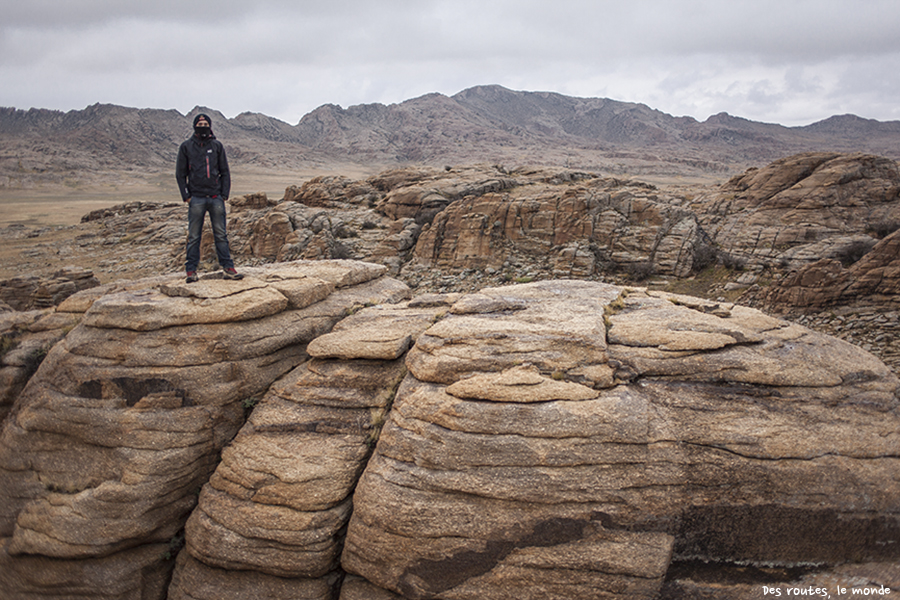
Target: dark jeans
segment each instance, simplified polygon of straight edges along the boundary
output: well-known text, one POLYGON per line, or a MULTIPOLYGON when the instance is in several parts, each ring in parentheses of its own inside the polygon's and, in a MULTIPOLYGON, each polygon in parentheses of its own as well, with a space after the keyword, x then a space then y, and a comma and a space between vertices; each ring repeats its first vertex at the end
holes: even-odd
POLYGON ((213 198, 198 196, 193 196, 189 204, 189 220, 185 267, 187 272, 196 271, 200 260, 200 249, 201 237, 205 214, 209 212, 218 261, 222 269, 233 268, 234 264, 230 252, 226 229, 226 214, 224 200, 220 197, 213 198))

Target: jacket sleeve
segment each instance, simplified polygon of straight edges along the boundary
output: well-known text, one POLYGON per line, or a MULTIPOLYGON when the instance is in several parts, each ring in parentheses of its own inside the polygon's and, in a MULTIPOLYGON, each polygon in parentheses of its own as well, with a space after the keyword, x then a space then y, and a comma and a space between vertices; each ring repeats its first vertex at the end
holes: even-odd
POLYGON ((224 147, 220 142, 220 150, 218 153, 220 181, 220 189, 223 199, 227 200, 230 196, 231 181, 230 172, 224 147))
POLYGON ((176 162, 176 168, 175 173, 177 185, 183 201, 187 201, 191 195, 188 185, 188 180, 189 166, 187 154, 184 144, 179 147, 176 162))

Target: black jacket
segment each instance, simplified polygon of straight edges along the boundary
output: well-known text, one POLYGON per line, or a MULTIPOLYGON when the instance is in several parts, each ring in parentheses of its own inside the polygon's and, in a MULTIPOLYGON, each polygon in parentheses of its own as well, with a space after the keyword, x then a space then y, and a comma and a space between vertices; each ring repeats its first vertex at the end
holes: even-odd
POLYGON ((185 202, 194 195, 211 197, 220 196, 225 200, 229 197, 231 184, 230 173, 224 147, 214 136, 204 141, 194 135, 182 143, 179 149, 176 164, 176 178, 182 198, 185 202))

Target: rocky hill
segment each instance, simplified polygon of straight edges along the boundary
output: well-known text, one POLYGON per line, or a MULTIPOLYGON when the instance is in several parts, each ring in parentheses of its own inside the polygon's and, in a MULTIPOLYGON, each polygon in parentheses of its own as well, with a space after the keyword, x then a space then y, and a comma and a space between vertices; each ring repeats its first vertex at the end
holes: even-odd
POLYGON ((37 182, 82 181, 107 171, 123 172, 170 171, 178 144, 190 131, 190 117, 202 110, 213 117, 214 129, 229 149, 232 162, 241 167, 276 170, 351 163, 385 167, 414 163, 437 166, 491 162, 512 167, 527 164, 570 167, 610 173, 657 173, 676 175, 731 172, 796 153, 815 150, 862 151, 900 159, 900 122, 885 123, 844 115, 800 128, 754 122, 720 113, 701 123, 690 117, 674 117, 643 105, 598 98, 575 98, 552 93, 515 92, 496 85, 467 89, 451 97, 434 93, 393 105, 321 106, 293 125, 259 114, 245 113, 229 120, 215 110, 196 108, 185 116, 173 110, 131 109, 103 104, 68 112, 0 108, 0 187, 26 186, 37 182))
POLYGON ((447 294, 415 293, 381 265, 359 261, 301 260, 245 268, 247 278, 234 283, 211 273, 188 286, 178 274, 82 289, 51 310, 16 312, 24 336, 44 335, 50 347, 0 429, 0 599, 211 600, 232 597, 324 600, 547 599, 759 598, 763 587, 824 589, 841 599, 837 586, 898 589, 900 523, 900 379, 874 356, 850 344, 740 305, 591 281, 551 280, 447 294))

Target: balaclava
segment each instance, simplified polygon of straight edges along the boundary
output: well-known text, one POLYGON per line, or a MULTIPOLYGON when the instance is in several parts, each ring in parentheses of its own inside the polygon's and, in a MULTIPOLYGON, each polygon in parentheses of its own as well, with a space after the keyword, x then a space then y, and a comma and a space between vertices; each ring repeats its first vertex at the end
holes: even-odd
POLYGON ((211 119, 206 115, 201 113, 195 116, 193 123, 194 131, 198 138, 202 140, 206 140, 212 137, 211 124, 211 119), (201 117, 205 119, 209 125, 205 127, 198 127, 197 124, 201 117))

